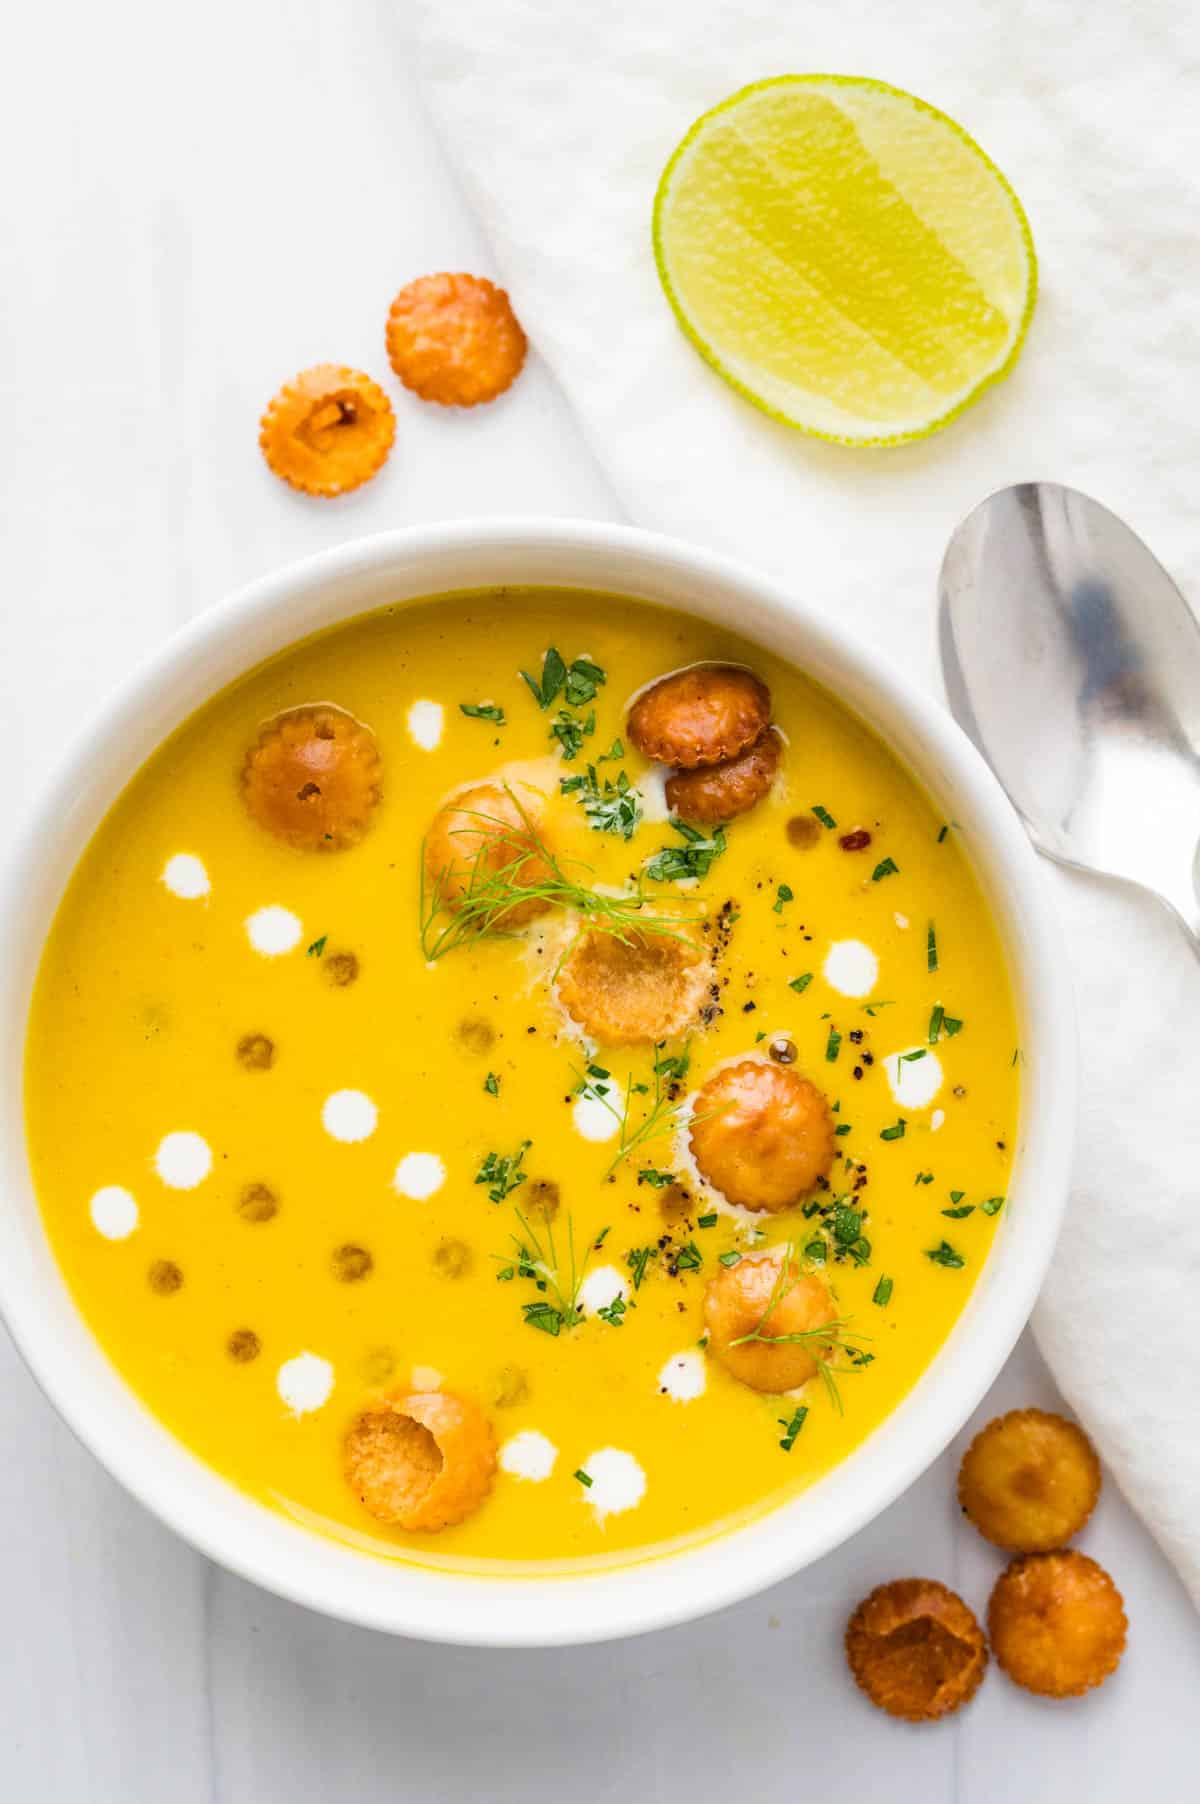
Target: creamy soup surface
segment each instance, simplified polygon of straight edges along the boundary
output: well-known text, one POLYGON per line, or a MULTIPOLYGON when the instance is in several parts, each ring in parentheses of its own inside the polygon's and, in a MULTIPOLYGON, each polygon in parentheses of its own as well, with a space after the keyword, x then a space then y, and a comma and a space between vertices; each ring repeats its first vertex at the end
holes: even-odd
POLYGON ((507 590, 378 611, 291 648, 216 697, 160 748, 128 786, 88 847, 53 924, 34 996, 27 1046, 27 1129, 47 1230, 80 1310, 126 1381, 176 1435, 229 1480, 308 1525, 383 1555, 474 1566, 604 1561, 710 1534, 814 1482, 874 1430, 926 1369, 966 1302, 1002 1218, 1017 1115, 1020 1057, 1002 950, 956 831, 865 725, 802 674, 729 633, 642 603, 587 593, 507 590), (630 702, 659 678, 695 664, 749 669, 769 692, 774 780, 753 807, 725 824, 672 825, 664 778, 629 734, 630 702), (345 779, 354 842, 297 850, 247 806, 246 758, 278 718, 311 723, 318 703, 379 754, 345 779), (427 834, 448 794, 481 782, 518 805, 538 854, 493 862, 535 905, 512 929, 478 860, 457 888, 430 875, 427 834), (583 987, 605 1022, 628 1004, 619 964, 639 923, 651 958, 686 952, 687 1021, 662 1042, 601 1040, 568 1011, 583 987), (802 1192, 739 1208, 700 1171, 785 1170, 810 1127, 819 1171, 802 1192), (713 1284, 743 1280, 772 1249, 776 1263, 734 1351, 713 1345, 713 1284), (794 1098, 802 1122, 759 1120, 733 1145, 737 1114, 716 1078, 742 1071, 794 1098), (484 1461, 443 1526, 404 1528, 404 1511, 458 1456, 484 1461), (390 1409, 410 1396, 467 1400, 458 1442, 390 1409), (828 1301, 812 1331, 784 1334, 784 1311, 802 1295, 828 1301), (600 967, 570 974, 571 949, 590 931, 600 967), (762 1391, 764 1366, 804 1381, 762 1391))

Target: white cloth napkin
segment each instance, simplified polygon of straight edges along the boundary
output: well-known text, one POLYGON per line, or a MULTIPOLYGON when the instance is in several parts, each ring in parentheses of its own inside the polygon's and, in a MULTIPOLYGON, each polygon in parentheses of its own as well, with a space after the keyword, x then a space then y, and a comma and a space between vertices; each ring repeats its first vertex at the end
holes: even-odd
MULTIPOLYGON (((1191 525, 1200 388, 1200 317, 1194 298, 1200 170, 1193 98, 1200 41, 1176 0, 1103 8, 1088 0, 962 0, 956 7, 857 0, 805 6, 778 0, 409 0, 408 15, 431 109, 493 241, 496 264, 537 351, 548 360, 629 517, 765 565, 935 686, 935 578, 952 525, 990 490, 1017 479, 1048 475, 1097 494, 1141 531, 1194 596, 1200 593, 1200 536, 1191 525), (1030 339, 1014 376, 942 436, 898 451, 855 452, 802 438, 751 409, 709 372, 680 334, 657 282, 648 233, 655 184, 672 148, 694 117, 751 79, 811 70, 870 74, 910 89, 958 118, 1012 179, 1031 215, 1043 285, 1030 339)), ((1109 1467, 1200 1603, 1200 1279, 1200 970, 1177 925, 1136 893, 1055 872, 1080 1003, 1085 1088, 1074 1192, 1068 1222, 1034 1322, 1063 1393, 1095 1437, 1109 1467)))

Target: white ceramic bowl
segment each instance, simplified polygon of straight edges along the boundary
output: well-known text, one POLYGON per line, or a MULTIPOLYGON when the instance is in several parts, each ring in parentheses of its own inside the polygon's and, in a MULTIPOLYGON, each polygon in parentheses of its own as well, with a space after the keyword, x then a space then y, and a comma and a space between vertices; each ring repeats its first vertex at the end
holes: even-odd
POLYGON ((1030 846, 1002 792, 977 754, 942 708, 778 584, 726 560, 634 529, 574 522, 515 520, 456 524, 387 534, 330 551, 255 583, 179 632, 115 693, 75 744, 42 797, 8 865, 0 895, 0 1022, 4 1063, 0 1097, 0 1305, 15 1339, 44 1390, 84 1443, 137 1498, 198 1548, 244 1577, 328 1614, 383 1630, 449 1642, 512 1646, 584 1642, 666 1626, 730 1603, 797 1571, 853 1534, 902 1492, 940 1453, 988 1388, 1027 1319, 1048 1264, 1065 1203, 1076 1096, 1075 1029, 1065 963, 1030 846), (871 722, 962 832, 999 923, 1016 990, 1026 1084, 1013 1179, 993 1252, 949 1341, 901 1406, 853 1455, 806 1493, 729 1533, 677 1554, 578 1577, 512 1580, 455 1575, 380 1560, 307 1530, 252 1501, 199 1461, 150 1414, 113 1368, 73 1304, 43 1232, 24 1149, 21 1062, 30 992, 45 931, 73 867, 110 802, 164 736, 217 690, 278 649, 320 628, 385 603, 508 582, 627 592, 729 625, 810 673, 871 722))

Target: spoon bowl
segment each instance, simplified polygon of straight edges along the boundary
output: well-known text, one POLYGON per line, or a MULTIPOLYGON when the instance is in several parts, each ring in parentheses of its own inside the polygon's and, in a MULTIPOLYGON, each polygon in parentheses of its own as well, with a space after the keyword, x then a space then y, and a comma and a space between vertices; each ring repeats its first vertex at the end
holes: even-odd
POLYGON ((988 760, 1042 851, 1065 865, 1134 882, 1173 908, 1200 951, 1197 844, 1200 833, 1200 626, 1176 584, 1137 535, 1102 504, 1062 484, 1037 482, 1014 485, 988 497, 955 529, 941 569, 939 625, 942 662, 949 700, 958 721, 988 760))

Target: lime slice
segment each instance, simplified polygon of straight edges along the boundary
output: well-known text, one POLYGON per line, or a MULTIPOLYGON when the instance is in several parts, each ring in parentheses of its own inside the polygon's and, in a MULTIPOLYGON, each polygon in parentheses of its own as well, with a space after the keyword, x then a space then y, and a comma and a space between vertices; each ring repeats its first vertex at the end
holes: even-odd
POLYGON ((908 93, 867 78, 813 75, 782 77, 748 86, 696 121, 661 177, 654 210, 654 245, 661 280, 683 329, 706 360, 756 405, 808 433, 850 444, 889 444, 924 436, 944 426, 1012 367, 1025 336, 1036 295, 1036 259, 1026 215, 1003 174, 954 121, 908 93))

